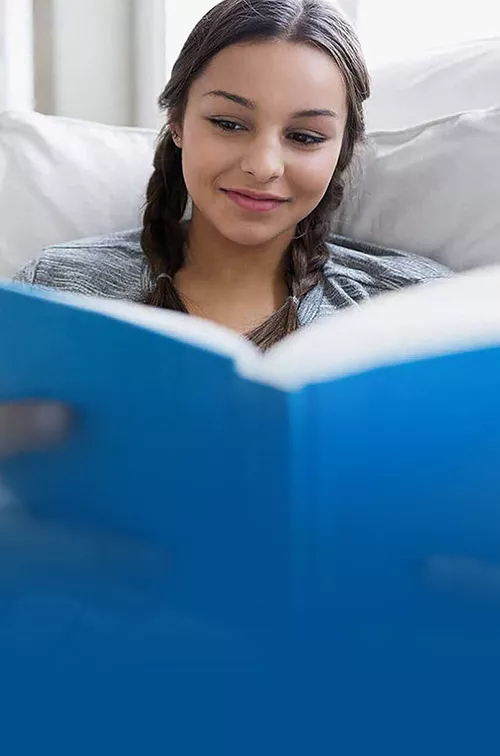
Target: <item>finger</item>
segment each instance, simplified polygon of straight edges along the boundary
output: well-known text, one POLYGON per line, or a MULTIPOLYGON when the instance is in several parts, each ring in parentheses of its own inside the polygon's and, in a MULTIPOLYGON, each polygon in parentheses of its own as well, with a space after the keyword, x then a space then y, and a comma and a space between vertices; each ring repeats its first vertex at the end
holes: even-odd
POLYGON ((0 403, 0 456, 6 457, 19 453, 44 448, 58 443, 63 440, 68 430, 71 420, 71 414, 68 408, 58 402, 25 401, 19 402, 0 403))

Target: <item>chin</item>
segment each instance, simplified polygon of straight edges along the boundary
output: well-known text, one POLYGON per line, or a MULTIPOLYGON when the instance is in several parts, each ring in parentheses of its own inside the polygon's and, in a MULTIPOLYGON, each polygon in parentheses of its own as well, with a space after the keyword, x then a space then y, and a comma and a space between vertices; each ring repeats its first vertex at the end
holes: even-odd
POLYGON ((243 246, 259 246, 270 242, 287 231, 282 228, 273 228, 271 223, 260 222, 249 223, 239 222, 228 224, 227 222, 216 225, 218 232, 224 237, 235 244, 243 246))

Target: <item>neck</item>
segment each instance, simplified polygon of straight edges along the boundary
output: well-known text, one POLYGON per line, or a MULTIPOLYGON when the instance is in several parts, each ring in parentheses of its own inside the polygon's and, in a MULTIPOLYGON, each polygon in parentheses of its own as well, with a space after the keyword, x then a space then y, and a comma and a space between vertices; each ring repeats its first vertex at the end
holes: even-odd
POLYGON ((254 284, 261 285, 279 278, 284 278, 286 253, 294 234, 294 228, 263 244, 247 245, 238 244, 224 237, 193 208, 193 215, 188 227, 185 269, 195 271, 208 282, 245 286, 254 284))
POLYGON ((199 214, 193 206, 193 215, 187 230, 187 246, 184 266, 175 277, 175 284, 185 301, 189 312, 202 315, 229 324, 243 331, 263 321, 284 303, 288 295, 285 277, 286 253, 294 234, 294 228, 264 244, 250 245, 238 244, 224 237, 199 214))

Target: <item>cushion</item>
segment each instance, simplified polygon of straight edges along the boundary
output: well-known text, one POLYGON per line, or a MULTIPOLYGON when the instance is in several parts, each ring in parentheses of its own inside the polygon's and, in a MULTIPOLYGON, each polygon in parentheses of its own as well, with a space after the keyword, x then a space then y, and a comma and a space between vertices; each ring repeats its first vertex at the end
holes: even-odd
POLYGON ((361 167, 348 186, 344 200, 335 217, 334 229, 347 236, 428 256, 457 271, 500 262, 500 106, 445 117, 407 128, 373 132, 362 157, 361 167))
POLYGON ((40 253, 45 246, 82 237, 108 233, 140 225, 140 215, 146 183, 151 172, 155 132, 144 129, 111 126, 33 113, 0 113, 0 276, 10 276, 26 262, 40 253))
POLYGON ((500 37, 489 39, 465 43, 448 48, 424 53, 417 57, 375 68, 371 71, 372 81, 372 95, 366 105, 367 130, 375 130, 408 127, 420 122, 474 109, 484 109, 500 104, 500 37))

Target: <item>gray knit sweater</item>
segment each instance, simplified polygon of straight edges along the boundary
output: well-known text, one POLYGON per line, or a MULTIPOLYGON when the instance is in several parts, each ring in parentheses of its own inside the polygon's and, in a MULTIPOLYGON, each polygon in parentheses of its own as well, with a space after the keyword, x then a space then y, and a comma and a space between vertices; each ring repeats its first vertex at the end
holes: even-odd
MULTIPOLYGON (((114 298, 140 302, 145 291, 152 284, 148 262, 140 247, 140 230, 136 229, 105 236, 95 237, 49 247, 35 260, 29 263, 15 276, 14 280, 79 294, 114 298)), ((359 303, 383 292, 450 275, 450 271, 438 263, 416 255, 356 241, 340 236, 332 236, 329 246, 330 256, 324 268, 324 277, 303 299, 299 308, 299 326, 305 326, 342 308, 359 303)))

